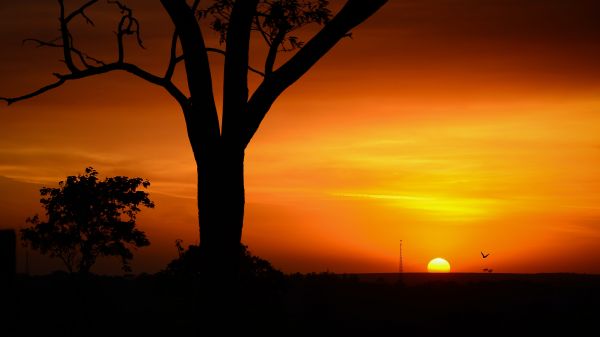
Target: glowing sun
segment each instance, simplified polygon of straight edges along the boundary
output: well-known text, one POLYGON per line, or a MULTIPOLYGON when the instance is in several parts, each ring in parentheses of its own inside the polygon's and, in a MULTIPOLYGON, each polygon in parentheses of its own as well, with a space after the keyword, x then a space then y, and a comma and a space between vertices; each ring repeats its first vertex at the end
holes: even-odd
POLYGON ((428 264, 427 268, 429 273, 446 273, 450 272, 450 265, 448 261, 442 258, 433 258, 428 264))

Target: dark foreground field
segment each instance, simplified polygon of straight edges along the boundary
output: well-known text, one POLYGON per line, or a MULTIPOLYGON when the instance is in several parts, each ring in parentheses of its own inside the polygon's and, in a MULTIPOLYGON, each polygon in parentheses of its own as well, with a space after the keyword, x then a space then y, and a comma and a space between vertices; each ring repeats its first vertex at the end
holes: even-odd
MULTIPOLYGON (((244 316, 243 322, 231 323, 243 327, 248 336, 372 336, 383 335, 430 336, 449 335, 472 336, 532 336, 545 335, 586 336, 597 332, 600 316, 600 275, 552 274, 519 275, 511 274, 405 274, 402 279, 392 274, 339 275, 327 274, 287 275, 284 280, 246 282, 239 310, 244 316)), ((3 289, 0 301, 3 312, 0 336, 186 336, 203 334, 197 319, 198 292, 194 280, 163 276, 142 275, 134 278, 96 277, 83 283, 61 274, 40 277, 19 277, 10 289, 3 289)))

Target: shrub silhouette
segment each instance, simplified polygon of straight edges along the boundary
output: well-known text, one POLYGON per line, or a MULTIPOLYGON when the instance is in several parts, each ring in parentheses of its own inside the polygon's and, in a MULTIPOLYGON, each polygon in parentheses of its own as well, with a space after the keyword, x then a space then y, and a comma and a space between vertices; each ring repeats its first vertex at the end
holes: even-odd
MULTIPOLYGON (((284 278, 283 273, 272 266, 270 262, 252 254, 246 245, 240 244, 240 263, 239 276, 242 281, 248 281, 271 282, 280 283, 284 278)), ((179 257, 171 261, 167 266, 164 272, 169 275, 186 276, 199 275, 202 270, 202 265, 204 258, 203 253, 200 247, 195 245, 190 245, 186 251, 183 247, 181 240, 176 240, 176 246, 179 253, 179 257)))
POLYGON ((44 254, 59 258, 63 262, 70 273, 88 274, 98 256, 116 256, 121 258, 123 271, 131 271, 129 261, 134 257, 131 249, 150 245, 145 233, 136 228, 136 216, 142 206, 153 209, 154 205, 145 191, 138 191, 139 187, 147 188, 150 184, 146 179, 121 176, 113 177, 100 181, 96 170, 89 166, 83 175, 70 176, 64 181, 59 182, 59 188, 43 187, 40 191, 42 197, 40 201, 45 210, 47 219, 43 221, 36 215, 26 220, 32 225, 21 230, 23 242, 44 254))

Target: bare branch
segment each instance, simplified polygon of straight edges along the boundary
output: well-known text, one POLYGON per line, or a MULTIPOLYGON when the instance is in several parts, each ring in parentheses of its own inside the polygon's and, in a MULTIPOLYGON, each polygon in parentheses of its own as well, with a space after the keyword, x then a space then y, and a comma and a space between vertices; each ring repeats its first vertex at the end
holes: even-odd
MULTIPOLYGON (((217 54, 225 55, 225 51, 221 49, 209 47, 207 47, 206 50, 208 52, 219 53, 217 54)), ((248 66, 248 70, 254 73, 263 77, 265 77, 265 73, 251 66, 248 66)))
POLYGON ((221 49, 209 47, 207 47, 204 49, 208 52, 211 52, 220 54, 225 55, 225 51, 221 49))
POLYGON ((64 0, 58 0, 60 7, 60 26, 61 38, 44 43, 40 40, 32 39, 28 39, 37 42, 39 46, 60 47, 63 49, 64 61, 68 69, 73 73, 80 71, 73 61, 73 54, 77 55, 84 67, 89 68, 94 67, 87 62, 89 59, 97 64, 104 65, 104 62, 90 56, 75 48, 73 44, 73 38, 68 28, 69 22, 79 15, 83 17, 89 25, 94 26, 94 22, 85 14, 85 10, 99 1, 97 0, 91 0, 85 3, 76 10, 65 16, 65 11, 64 0), (53 43, 59 39, 63 40, 61 44, 53 43))
POLYGON ((118 61, 123 63, 124 59, 124 47, 123 36, 124 34, 122 28, 121 28, 125 23, 126 18, 123 16, 120 21, 118 30, 117 35, 118 55, 118 61))
POLYGON ((138 45, 144 50, 143 42, 140 35, 140 27, 139 22, 133 15, 132 9, 123 4, 117 0, 109 0, 108 3, 110 4, 114 4, 120 9, 122 16, 119 22, 116 34, 117 34, 118 54, 118 62, 124 62, 124 44, 123 37, 127 35, 135 35, 138 45))
POLYGON ((30 93, 21 96, 9 98, 7 97, 0 97, 0 100, 7 102, 8 106, 19 101, 25 100, 42 94, 52 89, 56 88, 60 86, 66 82, 66 79, 62 78, 59 79, 59 80, 51 84, 45 86, 30 93))
POLYGON ((9 105, 14 103, 40 95, 52 89, 54 89, 69 81, 81 79, 114 71, 124 71, 132 74, 153 84, 160 86, 167 90, 178 102, 183 107, 187 107, 187 97, 170 81, 152 74, 132 64, 119 62, 116 62, 96 67, 89 68, 75 73, 65 74, 53 74, 59 79, 55 82, 45 86, 30 93, 21 96, 8 98, 6 97, 0 97, 0 100, 6 101, 9 105))
POLYGON ((265 77, 265 73, 257 69, 250 66, 248 66, 249 71, 250 71, 262 77, 265 77))
POLYGON ((71 34, 69 34, 69 38, 71 43, 71 52, 75 53, 79 58, 81 63, 85 66, 83 67, 89 68, 92 66, 88 64, 84 55, 82 52, 73 47, 73 38, 71 34))
POLYGON ((27 38, 22 41, 24 45, 27 42, 35 42, 37 45, 37 47, 43 47, 45 46, 50 47, 54 47, 63 48, 63 46, 64 45, 55 43, 58 39, 56 39, 48 41, 44 41, 39 39, 31 38, 27 38))
MULTIPOLYGON (((177 53, 177 49, 178 33, 176 29, 172 37, 170 52, 170 57, 169 62, 164 78, 167 79, 171 79, 175 70, 175 68, 178 62, 177 53)), ((182 61, 183 57, 181 57, 182 61)))
POLYGON ((86 23, 92 26, 95 26, 94 22, 84 13, 86 12, 82 12, 81 15, 86 21, 86 23))
POLYGON ((273 40, 269 47, 269 51, 265 63, 265 75, 268 76, 272 75, 274 65, 275 63, 277 54, 279 47, 283 42, 288 32, 284 30, 280 30, 277 35, 273 40))
MULTIPOLYGON (((167 79, 171 79, 173 75, 176 65, 180 62, 184 60, 184 55, 176 56, 177 38, 177 32, 175 32, 172 39, 171 46, 171 56, 169 64, 166 72, 164 78, 167 79)), ((225 51, 217 48, 208 47, 204 49, 208 52, 216 53, 218 54, 225 55, 225 51)), ((262 77, 265 77, 265 73, 251 66, 248 66, 248 70, 262 77)), ((87 58, 91 59, 90 57, 87 58)))
MULTIPOLYGON (((93 66, 87 63, 87 60, 93 61, 98 65, 106 65, 103 61, 93 57, 73 47, 72 46, 71 51, 77 55, 82 63, 88 68, 93 67, 93 66)), ((56 41, 61 39, 59 38, 49 41, 45 41, 38 39, 33 38, 23 39, 23 43, 32 42, 36 43, 38 48, 41 47, 46 47, 63 48, 64 46, 55 42, 56 41)))
POLYGON ((68 28, 68 22, 65 17, 65 13, 64 0, 58 0, 60 7, 60 28, 63 48, 64 60, 67 67, 70 71, 74 73, 79 71, 79 70, 73 61, 71 53, 71 47, 72 47, 70 35, 68 28))
MULTIPOLYGON (((87 54, 81 52, 75 49, 72 50, 77 53, 81 53, 81 55, 85 56, 85 58, 94 62, 98 65, 105 65, 107 64, 103 61, 99 59, 93 57, 87 54)), ((89 66, 92 67, 94 66, 89 66)))
MULTIPOLYGON (((209 47, 205 48, 206 52, 210 52, 225 55, 225 51, 221 49, 209 47)), ((248 65, 248 70, 254 73, 263 77, 265 77, 265 73, 253 67, 249 66, 248 65)), ((178 63, 184 60, 184 56, 180 55, 175 59, 176 63, 178 63)))
POLYGON ((90 0, 79 8, 71 13, 66 17, 64 19, 66 23, 69 23, 72 19, 78 15, 81 15, 85 19, 88 24, 94 25, 93 21, 87 17, 84 11, 89 7, 99 1, 97 0, 90 0))
POLYGON ((258 15, 254 17, 255 22, 255 26, 254 29, 258 31, 261 35, 269 47, 271 47, 271 41, 272 39, 267 32, 263 29, 261 24, 260 23, 259 17, 258 15))

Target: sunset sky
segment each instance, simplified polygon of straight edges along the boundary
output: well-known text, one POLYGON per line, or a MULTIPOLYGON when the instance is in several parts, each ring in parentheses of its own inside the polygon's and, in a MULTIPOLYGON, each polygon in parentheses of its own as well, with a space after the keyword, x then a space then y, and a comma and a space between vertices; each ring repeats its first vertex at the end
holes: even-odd
MULTIPOLYGON (((393 272, 398 268, 399 240, 403 240, 404 271, 425 272, 430 259, 443 256, 456 272, 478 272, 487 267, 499 272, 573 272, 600 273, 600 2, 592 0, 392 0, 353 33, 353 39, 344 39, 303 78, 282 95, 270 111, 246 153, 246 215, 243 239, 253 253, 265 258, 284 271, 393 272), (479 251, 491 253, 484 262, 479 251)), ((175 239, 182 239, 186 245, 198 242, 195 165, 179 107, 164 91, 124 73, 115 73, 67 84, 42 96, 9 106, 0 103, 0 229, 25 227, 24 219, 40 211, 38 189, 94 166, 103 176, 124 175, 145 177, 151 181, 150 194, 157 208, 140 212, 139 224, 153 244, 138 251, 133 262, 134 272, 157 272, 176 256, 175 239)), ((52 39, 58 35, 58 4, 53 0, 0 3, 0 96, 16 96, 53 81, 52 72, 65 72, 59 51, 21 43, 24 38, 52 39)), ((165 70, 172 27, 158 1, 128 0, 141 22, 145 51, 128 40, 127 59, 161 75, 165 70)), ((98 58, 114 60, 116 47, 113 32, 119 12, 103 2, 87 14, 97 22, 95 29, 78 20, 74 40, 79 46, 98 58)), ((32 254, 32 271, 40 273, 60 268, 60 263, 32 254)), ((217 99, 220 103, 222 56, 211 56, 217 99)), ((101 261, 95 271, 120 272, 116 259, 101 261)), ((252 64, 261 67, 264 50, 255 38, 252 64)), ((208 45, 218 47, 218 37, 204 29, 208 45)), ((261 80, 251 75, 252 88, 261 80)), ((66 1, 75 8, 79 1, 66 1)))

